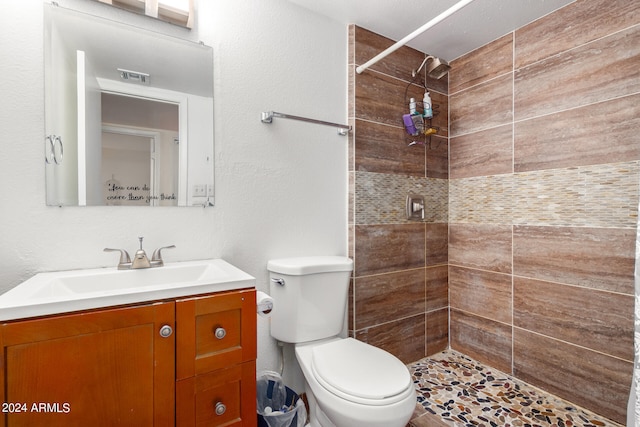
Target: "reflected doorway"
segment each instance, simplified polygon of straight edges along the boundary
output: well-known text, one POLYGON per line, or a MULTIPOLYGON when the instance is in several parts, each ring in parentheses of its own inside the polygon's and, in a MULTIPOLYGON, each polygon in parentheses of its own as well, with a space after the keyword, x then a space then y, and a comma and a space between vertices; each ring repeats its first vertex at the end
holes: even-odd
POLYGON ((144 206, 178 206, 179 167, 178 105, 170 103, 110 93, 102 93, 102 147, 101 176, 103 201, 105 205, 144 206))

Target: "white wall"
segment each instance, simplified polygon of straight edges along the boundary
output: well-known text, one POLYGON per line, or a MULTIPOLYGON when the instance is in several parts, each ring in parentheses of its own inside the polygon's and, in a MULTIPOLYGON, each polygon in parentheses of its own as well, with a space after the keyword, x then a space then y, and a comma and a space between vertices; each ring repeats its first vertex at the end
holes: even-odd
MULTIPOLYGON (((108 207, 57 208, 45 206, 44 146, 43 27, 42 0, 4 1, 0 24, 0 140, 0 292, 6 291, 36 273, 51 270, 114 266, 118 257, 101 251, 105 246, 135 249, 138 236, 145 236, 146 250, 174 243, 178 248, 164 253, 167 261, 222 257, 257 278, 257 289, 268 290, 266 264, 269 258, 319 254, 347 254, 347 138, 336 135, 335 129, 279 119, 270 125, 260 123, 260 111, 272 110, 338 122, 346 122, 346 91, 347 28, 282 0, 199 0, 200 22, 190 36, 214 47, 216 206, 212 208, 168 208, 108 207)), ((259 351, 258 370, 278 367, 276 346, 269 336, 267 322, 260 318, 258 344, 259 351)), ((77 0, 59 0, 60 5, 105 10, 105 6, 77 0)), ((158 25, 147 20, 136 20, 146 25, 158 25)))

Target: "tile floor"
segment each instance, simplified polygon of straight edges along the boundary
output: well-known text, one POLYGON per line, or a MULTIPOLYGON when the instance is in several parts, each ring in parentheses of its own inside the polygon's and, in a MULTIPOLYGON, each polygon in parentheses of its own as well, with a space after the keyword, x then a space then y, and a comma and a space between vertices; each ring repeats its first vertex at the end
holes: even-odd
POLYGON ((419 361, 409 366, 419 394, 414 417, 410 422, 409 427, 581 427, 624 427, 601 416, 596 415, 518 380, 504 373, 482 364, 458 352, 448 350, 419 361))

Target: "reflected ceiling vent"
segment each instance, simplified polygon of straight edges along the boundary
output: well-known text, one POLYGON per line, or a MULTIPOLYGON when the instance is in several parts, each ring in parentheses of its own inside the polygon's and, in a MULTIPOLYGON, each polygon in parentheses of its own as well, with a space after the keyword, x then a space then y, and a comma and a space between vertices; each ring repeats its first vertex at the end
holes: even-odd
POLYGON ((119 72, 120 78, 124 81, 129 83, 133 83, 145 85, 150 85, 150 75, 146 73, 118 68, 117 71, 119 72))

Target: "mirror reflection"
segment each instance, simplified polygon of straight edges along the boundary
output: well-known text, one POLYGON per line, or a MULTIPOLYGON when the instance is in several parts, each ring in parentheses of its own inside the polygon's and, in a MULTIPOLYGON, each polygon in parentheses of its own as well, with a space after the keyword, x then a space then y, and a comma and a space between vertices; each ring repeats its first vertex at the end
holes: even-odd
POLYGON ((61 206, 107 205, 112 206, 208 206, 213 204, 213 62, 212 48, 51 5, 45 5, 45 160, 47 204, 61 206))
POLYGON ((101 181, 103 185, 103 195, 102 204, 108 205, 165 206, 173 206, 177 205, 179 144, 178 123, 179 106, 175 104, 102 92, 102 126, 101 181), (137 183, 132 186, 125 183, 137 183))

